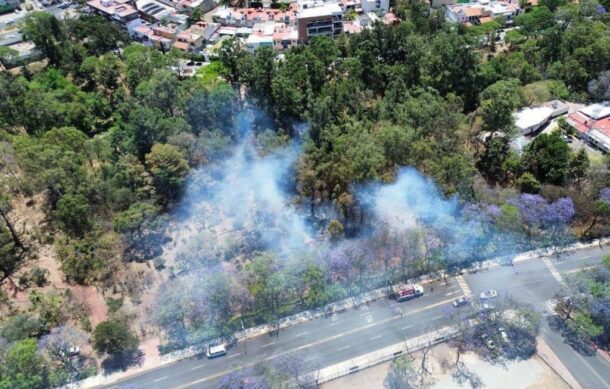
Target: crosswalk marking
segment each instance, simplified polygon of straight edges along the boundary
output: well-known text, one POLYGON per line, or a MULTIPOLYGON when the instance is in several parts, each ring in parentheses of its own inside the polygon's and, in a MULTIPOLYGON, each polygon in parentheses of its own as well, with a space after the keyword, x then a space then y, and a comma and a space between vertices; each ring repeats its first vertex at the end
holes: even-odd
POLYGON ((548 299, 545 303, 546 309, 548 309, 549 312, 553 314, 557 314, 556 313, 555 309, 557 304, 557 300, 553 299, 549 300, 548 299))
POLYGON ((472 293, 470 289, 463 276, 462 275, 458 275, 457 277, 456 275, 456 280, 462 291, 465 295, 471 295, 472 293))
POLYGON ((545 265, 550 272, 553 277, 562 285, 566 285, 561 275, 555 266, 552 262, 548 257, 543 257, 543 261, 545 265))

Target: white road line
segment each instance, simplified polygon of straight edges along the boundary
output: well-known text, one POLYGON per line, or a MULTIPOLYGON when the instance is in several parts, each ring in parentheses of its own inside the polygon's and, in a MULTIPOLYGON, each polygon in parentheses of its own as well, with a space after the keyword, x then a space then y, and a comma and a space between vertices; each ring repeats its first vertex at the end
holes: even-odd
POLYGON ((304 331, 306 332, 302 332, 300 333, 295 335, 295 337, 300 337, 305 335, 309 333, 308 331, 304 331))
POLYGON ((196 366, 190 369, 191 370, 195 370, 205 367, 203 366, 207 366, 205 364, 201 364, 201 365, 196 366))
POLYGON ((452 291, 454 292, 449 292, 445 294, 445 296, 449 296, 460 293, 459 291, 452 291))
POLYGON ((409 326, 402 327, 401 330, 405 330, 413 327, 413 325, 407 325, 409 326))
POLYGON ((233 358, 238 356, 242 354, 240 353, 235 353, 237 354, 233 354, 227 357, 227 359, 233 358))
POLYGON ((151 382, 158 382, 164 380, 168 378, 167 376, 163 376, 165 377, 161 377, 154 380, 151 382))
POLYGON ((369 316, 366 317, 367 324, 368 323, 372 323, 373 321, 373 317, 369 315, 369 316))
POLYGON ((553 277, 562 285, 566 285, 561 275, 558 271, 554 264, 552 262, 548 257, 545 257, 542 259, 545 265, 550 272, 553 277))
POLYGON ((372 340, 370 341, 378 339, 382 337, 382 335, 378 335, 376 336, 375 336, 369 339, 372 340))
POLYGON ((465 295, 471 295, 472 293, 470 289, 463 276, 461 275, 457 275, 456 278, 456 280, 462 291, 465 295))
POLYGON ((364 313, 360 313, 359 316, 369 316, 372 314, 369 312, 362 312, 364 313))
POLYGON ((589 266, 581 268, 569 270, 562 273, 569 274, 570 274, 578 272, 584 270, 590 270, 598 267, 594 265, 593 266, 589 266))
POLYGON ((345 346, 345 347, 338 349, 338 351, 342 351, 346 350, 352 346, 345 346))
POLYGON ((263 348, 268 347, 275 344, 275 342, 273 342, 260 346, 263 348))
POLYGON ((442 314, 441 316, 437 316, 430 319, 432 320, 436 320, 441 319, 443 318, 442 314))
MULTIPOLYGON (((282 351, 265 358, 266 361, 272 360, 280 356, 301 351, 305 349, 320 345, 329 341, 343 337, 347 335, 354 334, 360 331, 394 321, 402 318, 401 316, 397 315, 379 321, 375 323, 366 325, 322 339, 317 340, 317 341, 288 350, 282 351)), ((251 362, 237 368, 227 369, 227 370, 184 384, 178 386, 172 389, 181 389, 198 385, 199 384, 222 376, 244 367, 251 366, 259 362, 251 362)), ((422 308, 413 310, 404 315, 411 315, 450 303, 453 300, 447 300, 432 304, 422 308)))
POLYGON ((340 323, 338 322, 334 322, 330 324, 329 323, 329 327, 335 326, 336 325, 340 323))

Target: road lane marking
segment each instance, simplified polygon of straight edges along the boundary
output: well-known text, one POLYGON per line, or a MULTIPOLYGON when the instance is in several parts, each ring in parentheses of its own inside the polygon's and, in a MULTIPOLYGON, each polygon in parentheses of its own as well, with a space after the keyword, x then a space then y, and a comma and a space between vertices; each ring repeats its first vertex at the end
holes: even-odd
POLYGON ((413 325, 407 325, 409 326, 402 327, 401 330, 405 330, 413 327, 413 325))
POLYGON ((260 346, 263 348, 268 347, 275 344, 275 342, 271 342, 267 344, 260 346))
POLYGON ((168 378, 168 376, 165 376, 158 378, 152 381, 153 382, 158 382, 164 380, 168 378))
POLYGON ((370 341, 378 339, 382 337, 382 335, 378 335, 376 336, 375 336, 369 339, 372 340, 370 341))
POLYGON ((599 267, 595 265, 592 266, 589 266, 581 268, 569 270, 570 271, 565 271, 562 273, 566 274, 569 274, 576 273, 576 272, 589 270, 599 267))
POLYGON ((369 316, 372 314, 369 312, 362 312, 364 313, 360 313, 359 316, 369 316))
POLYGON ((227 357, 227 359, 233 358, 238 356, 242 354, 240 353, 235 353, 237 354, 233 354, 227 357))
POLYGON ((445 296, 449 296, 460 293, 460 291, 452 291, 454 292, 449 292, 445 294, 445 296))
POLYGON ((369 324, 373 322, 373 317, 370 315, 366 317, 367 324, 368 322, 369 324))
POLYGON ((430 319, 431 320, 435 320, 442 319, 443 317, 441 314, 440 316, 436 316, 430 319))
POLYGON ((457 275, 456 278, 456 280, 463 293, 466 295, 471 295, 472 293, 470 289, 463 276, 461 275, 457 275))
POLYGON ((545 265, 552 275, 560 285, 564 286, 566 285, 561 275, 555 266, 552 262, 548 257, 544 257, 542 260, 545 265))
POLYGON ((310 332, 306 331, 303 331, 305 332, 302 332, 298 334, 295 335, 295 337, 300 337, 308 334, 310 332))
MULTIPOLYGON (((276 358, 285 355, 301 351, 305 349, 325 343, 335 339, 356 333, 360 331, 391 322, 401 318, 400 314, 395 316, 391 317, 369 324, 341 333, 304 345, 272 355, 264 359, 264 360, 268 361, 276 358)), ((230 373, 246 367, 253 366, 261 362, 258 360, 243 365, 238 368, 229 369, 176 387, 173 389, 182 389, 197 385, 204 382, 218 378, 230 373)), ((453 301, 453 299, 449 299, 415 310, 411 311, 405 314, 406 316, 415 314, 447 304, 453 301)))
POLYGON ((336 325, 340 323, 338 322, 334 322, 330 324, 329 323, 329 327, 335 326, 336 325))
POLYGON ((190 369, 191 370, 196 370, 202 368, 206 366, 205 364, 201 364, 201 365, 196 366, 190 369))
POLYGON ((337 350, 339 351, 343 351, 348 349, 352 346, 346 346, 344 347, 337 350))

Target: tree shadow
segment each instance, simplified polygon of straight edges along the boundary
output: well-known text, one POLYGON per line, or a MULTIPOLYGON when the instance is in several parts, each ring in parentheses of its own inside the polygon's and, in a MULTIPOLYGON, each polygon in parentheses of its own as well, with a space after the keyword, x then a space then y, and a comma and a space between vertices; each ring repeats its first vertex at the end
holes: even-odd
POLYGON ((586 338, 572 327, 568 325, 567 321, 558 316, 553 315, 547 319, 550 328, 555 331, 561 334, 566 344, 583 356, 592 356, 596 354, 595 348, 591 345, 590 340, 586 338))
POLYGON ((102 363, 102 367, 104 370, 104 374, 109 374, 114 373, 120 371, 124 371, 131 367, 136 366, 140 366, 143 360, 144 354, 139 349, 134 351, 120 353, 109 355, 102 363))

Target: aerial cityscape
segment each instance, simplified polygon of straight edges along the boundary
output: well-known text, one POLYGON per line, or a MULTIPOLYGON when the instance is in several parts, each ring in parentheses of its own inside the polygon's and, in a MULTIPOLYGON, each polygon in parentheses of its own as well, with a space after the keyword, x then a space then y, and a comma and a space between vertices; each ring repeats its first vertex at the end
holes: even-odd
POLYGON ((0 389, 76 388, 353 389, 495 388, 610 389, 610 0, 0 0, 0 389))

